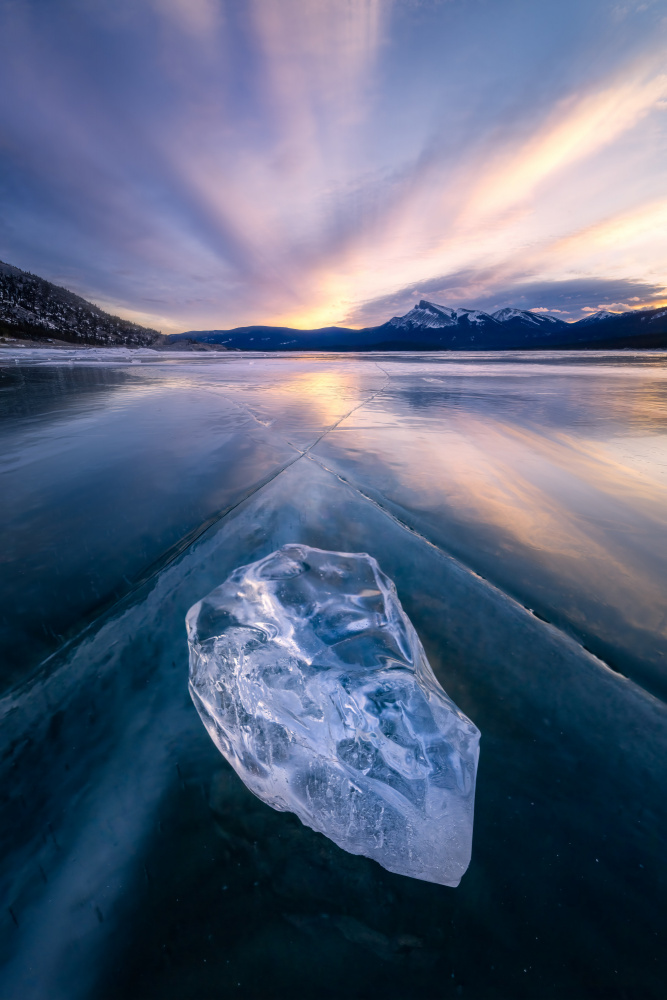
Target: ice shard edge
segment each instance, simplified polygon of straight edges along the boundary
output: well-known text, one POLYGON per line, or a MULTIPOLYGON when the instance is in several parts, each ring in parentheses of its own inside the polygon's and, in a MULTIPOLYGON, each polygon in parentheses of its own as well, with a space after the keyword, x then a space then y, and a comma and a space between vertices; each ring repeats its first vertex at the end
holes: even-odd
POLYGON ((470 862, 479 731, 456 706, 436 680, 414 628, 402 608, 394 586, 372 557, 364 553, 331 552, 291 543, 255 563, 241 567, 189 611, 186 619, 190 652, 190 692, 211 738, 251 791, 275 809, 294 812, 305 823, 351 853, 369 856, 392 872, 456 887, 470 862))

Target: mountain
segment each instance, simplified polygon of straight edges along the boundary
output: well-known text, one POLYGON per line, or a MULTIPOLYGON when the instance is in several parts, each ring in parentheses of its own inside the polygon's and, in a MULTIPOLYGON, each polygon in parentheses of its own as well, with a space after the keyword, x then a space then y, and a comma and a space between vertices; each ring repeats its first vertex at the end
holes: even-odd
POLYGON ((534 313, 513 308, 504 308, 490 314, 482 311, 463 308, 457 309, 438 305, 422 299, 415 307, 402 317, 394 317, 386 325, 403 330, 445 329, 449 327, 472 328, 491 330, 497 330, 500 323, 504 330, 513 329, 534 329, 547 330, 562 329, 568 326, 565 322, 548 314, 534 313))
POLYGON ((491 314, 478 310, 441 306, 423 299, 404 316, 395 317, 372 331, 363 331, 388 349, 411 349, 483 350, 550 346, 567 336, 571 325, 553 316, 510 308, 501 309, 491 314))
POLYGON ((579 321, 570 327, 578 339, 577 345, 612 349, 625 348, 661 349, 667 348, 667 308, 661 307, 648 310, 636 310, 620 313, 594 314, 579 321))
POLYGON ((326 350, 334 349, 353 350, 360 349, 360 331, 341 327, 328 327, 310 330, 303 330, 286 327, 260 326, 249 326, 225 330, 193 331, 169 336, 168 343, 176 345, 187 343, 191 346, 214 345, 224 349, 269 351, 326 350))
POLYGON ((315 330, 297 330, 285 327, 255 326, 227 330, 195 331, 169 337, 169 343, 187 342, 191 346, 216 345, 232 350, 284 351, 297 350, 349 351, 384 350, 479 350, 667 348, 667 308, 633 311, 617 314, 601 311, 572 324, 545 313, 506 307, 489 314, 480 310, 442 306, 423 299, 404 315, 395 317, 378 326, 359 330, 332 326, 315 330))
POLYGON ((298 330, 282 327, 260 326, 243 327, 230 330, 194 331, 169 337, 170 342, 188 341, 201 344, 218 345, 234 350, 340 350, 344 351, 367 350, 381 350, 504 349, 509 346, 533 346, 533 342, 552 337, 560 330, 567 331, 570 325, 551 316, 513 309, 505 309, 491 315, 482 311, 463 308, 451 308, 422 300, 403 316, 393 318, 379 326, 357 330, 339 327, 329 327, 312 330, 298 330))
POLYGON ((583 325, 599 322, 619 314, 615 314, 605 310, 600 310, 588 315, 578 322, 583 325))
POLYGON ((403 330, 414 330, 441 329, 458 326, 484 326, 492 318, 487 314, 480 311, 462 308, 456 309, 437 305, 426 300, 421 300, 415 307, 402 317, 393 317, 385 326, 393 327, 403 330))
POLYGON ((531 327, 540 329, 543 331, 568 328, 568 324, 558 318, 546 313, 538 313, 507 307, 490 314, 490 317, 500 323, 504 324, 506 329, 531 327))
POLYGON ((41 341, 54 340, 99 346, 161 347, 166 340, 158 331, 146 328, 110 315, 77 295, 36 276, 0 261, 0 335, 41 341))
POLYGON ((0 335, 37 341, 58 341, 99 346, 148 347, 180 351, 231 350, 260 351, 479 350, 667 348, 667 308, 613 313, 601 310, 571 324, 545 313, 506 307, 491 313, 473 309, 446 307, 423 299, 403 316, 397 316, 380 325, 359 330, 335 326, 309 330, 261 325, 224 330, 193 331, 169 336, 110 315, 75 294, 27 272, 0 262, 0 335))

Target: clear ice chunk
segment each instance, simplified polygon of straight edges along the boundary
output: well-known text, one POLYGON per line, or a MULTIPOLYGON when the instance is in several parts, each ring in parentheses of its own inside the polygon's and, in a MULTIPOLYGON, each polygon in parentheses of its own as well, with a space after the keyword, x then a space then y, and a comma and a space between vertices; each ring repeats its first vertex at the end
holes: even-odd
POLYGON ((295 812, 303 823, 320 832, 347 851, 371 857, 392 872, 456 887, 470 862, 479 730, 453 703, 434 676, 419 639, 399 601, 394 585, 369 554, 326 551, 291 543, 259 561, 236 569, 226 581, 188 611, 191 695, 210 736, 250 790, 275 809, 295 812))

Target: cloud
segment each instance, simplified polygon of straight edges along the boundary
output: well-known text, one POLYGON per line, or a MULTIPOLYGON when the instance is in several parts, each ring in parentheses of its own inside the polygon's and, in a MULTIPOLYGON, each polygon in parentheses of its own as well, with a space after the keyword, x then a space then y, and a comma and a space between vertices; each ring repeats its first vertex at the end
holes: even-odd
POLYGON ((354 326, 371 326, 384 322, 392 316, 404 314, 422 297, 442 305, 475 308, 490 312, 509 306, 556 314, 567 320, 579 319, 588 312, 604 309, 619 311, 661 305, 667 298, 667 287, 663 284, 656 284, 630 279, 580 278, 557 281, 532 281, 518 276, 512 283, 497 282, 494 286, 494 273, 469 271, 438 278, 364 304, 351 318, 354 326))
MULTIPOLYGON (((598 306, 604 282, 633 283, 641 301, 667 282, 667 251, 660 245, 667 216, 663 193, 666 77, 662 69, 665 31, 652 8, 617 21, 603 0, 563 0, 562 10, 522 0, 508 6, 375 0, 105 0, 91 6, 70 0, 52 6, 28 0, 0 8, 0 80, 1 184, 0 257, 56 280, 120 312, 171 329, 222 327, 264 321, 309 326, 348 321, 360 326, 400 312, 417 294, 466 305, 545 288, 531 304, 559 309, 558 291, 580 280, 593 298, 577 308, 598 306)), ((610 293, 604 301, 629 302, 629 292, 610 293)))
POLYGON ((489 160, 484 178, 473 190, 466 214, 478 218, 501 213, 533 197, 537 189, 554 174, 596 154, 637 124, 667 96, 667 75, 664 71, 664 52, 660 51, 649 61, 645 57, 581 95, 574 93, 559 102, 542 126, 526 141, 507 151, 501 150, 489 160))
POLYGON ((662 303, 667 296, 667 289, 665 285, 630 279, 580 278, 561 281, 525 282, 503 289, 498 289, 494 294, 476 302, 476 307, 493 310, 508 305, 513 305, 519 308, 534 309, 539 304, 540 311, 548 310, 571 320, 577 319, 587 312, 602 309, 617 311, 636 308, 648 308, 662 303))
POLYGON ((604 250, 622 245, 626 247, 631 244, 655 237, 663 244, 664 234, 667 230, 667 199, 661 198, 649 201, 630 210, 613 215, 564 238, 554 245, 553 250, 570 254, 583 253, 589 255, 595 251, 604 250))
POLYGON ((219 29, 221 21, 222 5, 215 0, 152 0, 153 7, 157 13, 172 23, 179 30, 183 31, 201 40, 209 39, 211 33, 219 29))

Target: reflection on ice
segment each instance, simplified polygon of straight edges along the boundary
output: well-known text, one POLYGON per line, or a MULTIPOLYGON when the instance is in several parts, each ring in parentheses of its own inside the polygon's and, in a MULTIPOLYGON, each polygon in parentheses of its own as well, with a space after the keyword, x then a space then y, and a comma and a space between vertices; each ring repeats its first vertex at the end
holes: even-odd
MULTIPOLYGON (((34 587, 46 579, 43 626, 25 635, 27 662, 34 662, 66 637, 81 614, 90 614, 122 593, 174 542, 244 496, 244 482, 259 484, 305 452, 391 509, 399 518, 580 640, 611 664, 656 692, 666 693, 664 649, 667 630, 660 597, 667 582, 667 369, 664 354, 605 353, 421 355, 172 355, 146 350, 87 351, 0 348, 6 362, 0 408, 4 409, 4 521, 12 542, 5 557, 15 576, 21 566, 34 587), (76 565, 77 551, 83 555, 87 566, 76 565)), ((11 585, 3 601, 9 631, 24 627, 11 585)), ((5 656, 14 659, 13 639, 5 656)))
POLYGON ((357 996, 435 996, 447 982, 457 997, 663 997, 667 966, 660 935, 664 924, 667 724, 665 704, 582 649, 582 641, 654 692, 664 683, 664 623, 657 608, 665 588, 665 356, 619 355, 419 357, 190 358, 13 363, 2 365, 3 521, 8 537, 0 567, 6 648, 15 657, 2 702, 0 994, 10 1000, 62 1000, 237 995, 282 997, 348 995, 352 969, 357 996), (182 624, 187 609, 235 569, 292 542, 321 549, 370 553, 393 580, 439 683, 484 733, 471 866, 457 891, 393 875, 251 796, 209 740, 185 691, 187 650, 182 624))
POLYGON ((4 699, 2 786, 9 790, 0 830, 4 885, 9 910, 4 912, 3 941, 9 965, 0 976, 3 998, 22 1000, 208 995, 246 983, 248 994, 261 996, 268 980, 279 998, 307 991, 313 983, 333 997, 344 995, 354 965, 361 996, 377 990, 395 1000, 417 991, 428 997, 455 971, 473 996, 522 995, 524 966, 553 985, 552 996, 576 995, 581 975, 594 980, 601 995, 637 991, 658 1000, 667 969, 656 957, 654 932, 663 917, 661 833, 667 820, 664 769, 666 721, 664 706, 609 671, 576 644, 415 536, 309 460, 300 460, 235 510, 61 657, 29 688, 4 699), (455 894, 425 882, 393 876, 361 857, 346 854, 287 815, 270 810, 246 791, 213 747, 184 692, 188 664, 182 622, 189 605, 248 558, 261 559, 295 537, 305 545, 355 551, 365 546, 395 580, 403 606, 418 630, 438 681, 485 733, 471 868, 455 894), (590 932, 572 935, 573 922, 590 932))
POLYGON ((667 370, 660 355, 651 363, 622 356, 536 363, 531 359, 456 363, 450 360, 388 364, 392 377, 388 388, 323 440, 313 452, 325 465, 371 494, 401 518, 544 616, 574 634, 609 663, 657 692, 667 693, 664 653, 667 630, 662 599, 667 579, 667 370))

